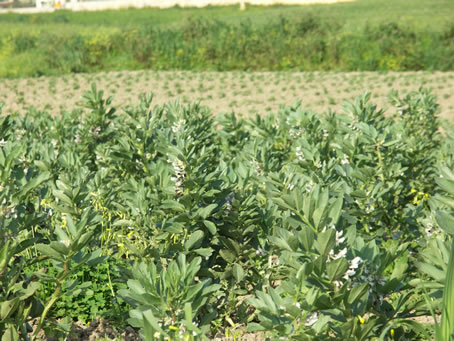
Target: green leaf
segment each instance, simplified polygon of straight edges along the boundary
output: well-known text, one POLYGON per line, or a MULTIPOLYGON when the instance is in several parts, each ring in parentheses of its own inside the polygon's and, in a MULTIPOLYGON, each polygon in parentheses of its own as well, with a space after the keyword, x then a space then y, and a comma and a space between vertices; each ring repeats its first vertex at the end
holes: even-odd
POLYGON ((65 194, 64 194, 62 190, 53 190, 52 193, 55 197, 59 199, 65 203, 70 206, 74 205, 73 204, 72 200, 65 194))
POLYGON ((67 234, 61 227, 57 226, 55 226, 54 232, 57 236, 59 241, 66 241, 70 240, 69 236, 67 234))
POLYGON ((446 178, 439 178, 435 180, 441 188, 445 191, 452 195, 454 195, 454 181, 446 178))
POLYGON ((337 224, 342 210, 343 204, 343 197, 339 196, 334 202, 331 207, 328 215, 331 219, 330 225, 331 224, 337 224))
POLYGON ((233 266, 232 271, 233 275, 237 282, 237 283, 242 281, 245 275, 244 271, 241 265, 237 263, 236 262, 233 266))
POLYGON ((2 341, 19 341, 20 339, 19 335, 17 331, 14 327, 11 326, 4 332, 1 338, 2 341))
POLYGON ((63 262, 65 261, 64 254, 57 251, 49 245, 45 244, 37 244, 36 247, 38 251, 39 251, 50 258, 58 261, 63 262))
POLYGON ((193 250, 193 251, 203 257, 207 258, 211 256, 213 252, 213 249, 211 248, 201 248, 193 250))
POLYGON ((250 332, 257 332, 264 331, 267 329, 261 325, 257 323, 251 322, 253 323, 248 323, 247 327, 247 331, 250 332))
POLYGON ((13 195, 13 200, 15 203, 19 203, 29 192, 37 187, 41 184, 49 179, 51 175, 50 172, 46 171, 41 173, 35 178, 34 178, 24 186, 23 186, 21 190, 13 195))
POLYGON ((236 257, 235 253, 230 250, 226 249, 221 249, 219 253, 221 257, 229 263, 234 263, 236 259, 236 257))
POLYGON ((328 323, 330 320, 331 319, 330 316, 326 315, 320 315, 317 321, 312 327, 316 333, 320 333, 328 323))
MULTIPOLYGON (((436 195, 433 199, 435 199, 440 202, 448 206, 453 209, 454 209, 454 199, 451 197, 439 195, 436 195)), ((430 199, 431 201, 432 199, 432 198, 430 199)))
POLYGON ((427 274, 437 281, 444 282, 446 274, 444 271, 438 268, 434 265, 420 262, 416 262, 415 264, 418 269, 423 272, 427 274))
POLYGON ((440 227, 446 232, 450 234, 450 235, 454 237, 454 217, 450 214, 446 212, 440 211, 436 211, 436 213, 435 218, 440 227))
POLYGON ((197 244, 202 242, 204 237, 204 232, 200 230, 196 230, 198 231, 193 232, 186 242, 185 244, 185 248, 186 250, 190 250, 197 244))
POLYGON ((116 220, 112 225, 113 227, 122 226, 133 226, 134 224, 134 222, 130 220, 124 219, 119 219, 121 220, 116 220))
POLYGON ((350 191, 350 195, 353 197, 364 199, 368 197, 367 196, 365 192, 361 190, 356 190, 351 192, 350 191))
POLYGON ((319 207, 314 210, 313 215, 314 226, 318 229, 323 221, 324 221, 325 215, 325 207, 319 207))
POLYGON ((0 321, 4 321, 16 310, 19 305, 20 301, 18 297, 16 297, 10 300, 3 301, 0 306, 0 321))
POLYGON ((183 232, 184 230, 184 224, 175 222, 169 222, 169 225, 166 225, 164 229, 166 232, 178 234, 183 232))
POLYGON ((151 310, 147 310, 142 313, 144 326, 145 338, 147 340, 154 340, 155 336, 154 335, 156 331, 160 333, 163 337, 167 335, 164 331, 159 325, 158 321, 154 316, 151 310))
POLYGON ((217 233, 217 229, 215 224, 213 222, 206 220, 203 221, 204 224, 212 235, 215 235, 217 233))
POLYGON ((302 246, 304 250, 308 252, 311 251, 314 241, 314 234, 312 230, 312 229, 307 226, 303 226, 301 231, 298 234, 298 239, 302 246))
POLYGON ((352 288, 348 295, 347 299, 347 303, 350 305, 351 305, 357 301, 368 292, 368 283, 364 283, 356 287, 352 288))
POLYGON ((184 309, 185 313, 185 317, 186 321, 190 322, 192 326, 193 317, 192 308, 190 303, 185 303, 184 309))
POLYGON ((73 239, 77 236, 78 232, 78 231, 75 225, 71 215, 66 215, 67 226, 67 230, 71 235, 73 239))
POLYGON ((180 203, 174 200, 164 200, 160 206, 160 207, 164 209, 171 209, 181 213, 185 211, 185 206, 180 203))
POLYGON ((68 255, 70 249, 64 244, 61 242, 53 241, 48 245, 51 245, 49 246, 60 254, 66 256, 68 255))
POLYGON ((47 171, 51 168, 49 164, 47 162, 40 160, 34 160, 34 164, 42 171, 47 171))
POLYGON ((336 242, 335 237, 335 230, 330 228, 323 232, 319 233, 317 237, 316 244, 317 249, 320 253, 320 255, 328 255, 330 251, 334 248, 336 242))
POLYGON ((214 209, 215 209, 219 206, 216 204, 211 204, 207 206, 198 210, 198 211, 200 215, 203 219, 207 219, 210 216, 214 209))
POLYGON ((344 258, 339 258, 339 259, 329 262, 326 267, 329 280, 331 281, 338 280, 345 274, 348 269, 349 265, 346 259, 344 258))

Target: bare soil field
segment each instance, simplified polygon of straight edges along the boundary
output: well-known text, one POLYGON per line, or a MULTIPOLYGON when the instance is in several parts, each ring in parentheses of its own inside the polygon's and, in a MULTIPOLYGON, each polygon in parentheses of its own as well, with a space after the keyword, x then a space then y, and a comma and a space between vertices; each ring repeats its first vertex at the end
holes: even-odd
POLYGON ((389 92, 393 89, 404 95, 421 87, 430 88, 437 97, 440 105, 440 117, 454 119, 454 72, 423 72, 387 73, 367 72, 345 73, 319 72, 202 72, 198 73, 192 72, 123 71, 88 74, 75 74, 57 77, 48 77, 0 80, 0 102, 4 103, 3 114, 24 113, 31 107, 57 115, 63 110, 72 110, 78 107, 84 93, 94 83, 108 95, 114 96, 114 105, 123 106, 137 103, 140 94, 154 92, 154 104, 162 104, 175 100, 185 103, 199 101, 210 108, 214 114, 234 112, 243 116, 276 112, 281 105, 292 105, 299 100, 303 107, 323 114, 329 111, 341 112, 344 100, 351 100, 368 90, 372 93, 372 101, 385 110, 390 107, 387 100, 389 92))

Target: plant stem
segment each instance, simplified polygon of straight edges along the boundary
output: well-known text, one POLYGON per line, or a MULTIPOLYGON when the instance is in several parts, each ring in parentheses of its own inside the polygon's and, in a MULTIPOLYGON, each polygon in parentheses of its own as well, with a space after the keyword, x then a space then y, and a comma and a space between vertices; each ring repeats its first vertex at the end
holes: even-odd
POLYGON ((33 341, 36 339, 37 335, 41 329, 47 314, 53 305, 57 300, 59 298, 63 281, 58 281, 57 286, 55 291, 51 298, 46 305, 40 318, 39 324, 38 325, 33 335, 31 340, 33 341))
POLYGON ((452 239, 450 256, 443 294, 443 300, 441 324, 441 341, 449 341, 453 340, 452 336, 454 333, 454 307, 453 303, 454 297, 454 236, 452 239))
POLYGON ((384 181, 383 168, 383 160, 382 155, 380 151, 380 145, 377 144, 376 147, 376 152, 378 160, 378 164, 380 171, 381 171, 379 176, 380 178, 380 180, 384 181))

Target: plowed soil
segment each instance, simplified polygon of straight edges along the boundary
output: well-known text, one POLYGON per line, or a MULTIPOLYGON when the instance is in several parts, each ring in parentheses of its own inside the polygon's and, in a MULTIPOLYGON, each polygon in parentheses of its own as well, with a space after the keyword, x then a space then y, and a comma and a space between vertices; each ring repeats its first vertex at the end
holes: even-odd
POLYGON ((96 83, 98 88, 104 90, 105 94, 114 96, 114 105, 120 106, 138 103, 139 94, 154 92, 154 104, 163 104, 177 99, 184 103, 198 101, 212 109, 214 114, 234 112, 243 116, 276 112, 281 105, 291 105, 300 100, 303 107, 319 113, 325 113, 329 111, 341 112, 344 100, 351 100, 367 91, 372 92, 372 102, 385 109, 390 108, 386 97, 393 88, 403 95, 422 87, 431 88, 440 105, 440 117, 454 119, 454 72, 424 72, 388 73, 366 72, 343 73, 321 72, 300 73, 204 72, 200 73, 188 72, 124 71, 117 72, 69 75, 58 77, 49 77, 18 79, 0 79, 0 102, 4 102, 3 114, 9 114, 14 112, 25 113, 30 106, 40 110, 46 110, 57 116, 62 110, 70 110, 77 108, 84 92, 90 89, 92 83, 96 83))

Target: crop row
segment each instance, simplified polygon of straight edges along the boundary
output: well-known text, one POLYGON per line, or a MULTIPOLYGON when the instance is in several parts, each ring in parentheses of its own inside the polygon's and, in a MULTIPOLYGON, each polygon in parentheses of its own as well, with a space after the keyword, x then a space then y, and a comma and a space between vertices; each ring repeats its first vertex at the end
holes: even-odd
POLYGON ((13 115, 0 117, 0 333, 3 339, 37 339, 41 329, 48 335, 66 336, 73 321, 89 322, 98 316, 137 328, 144 339, 206 339, 220 332, 227 334, 239 330, 298 340, 367 340, 430 339, 434 330, 414 320, 421 316, 442 314, 442 328, 437 331, 446 335, 453 332, 448 302, 454 274, 448 267, 454 218, 452 214, 454 188, 453 139, 447 126, 441 134, 435 98, 425 90, 400 98, 395 93, 392 98, 396 111, 386 115, 369 102, 369 93, 345 105, 346 114, 319 115, 296 105, 282 108, 279 114, 240 120, 234 114, 216 117, 198 104, 184 106, 175 101, 163 106, 152 106, 152 95, 142 96, 140 104, 119 109, 111 107, 111 100, 95 87, 84 96, 84 108, 62 113, 58 120, 46 113, 31 109, 25 116, 13 115))

